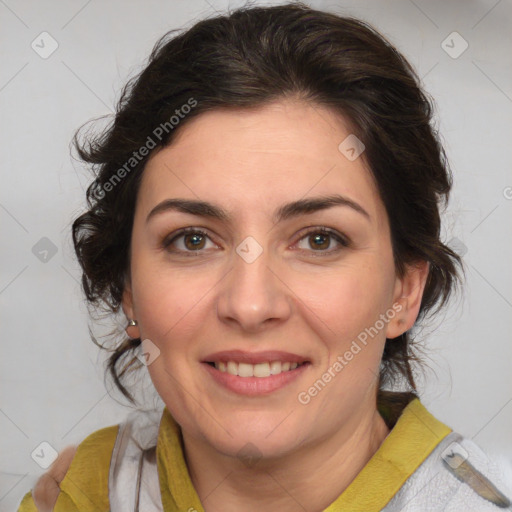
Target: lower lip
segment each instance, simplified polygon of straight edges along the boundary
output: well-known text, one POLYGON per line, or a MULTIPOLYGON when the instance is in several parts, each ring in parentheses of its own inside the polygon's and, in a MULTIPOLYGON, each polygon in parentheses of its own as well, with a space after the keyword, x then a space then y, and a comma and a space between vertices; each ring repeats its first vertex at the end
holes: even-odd
POLYGON ((244 395, 252 396, 269 394, 284 387, 302 375, 309 365, 309 363, 305 363, 292 370, 286 371, 276 375, 271 375, 268 377, 241 377, 232 375, 226 372, 222 372, 214 367, 207 363, 201 363, 217 383, 218 383, 233 392, 244 395))

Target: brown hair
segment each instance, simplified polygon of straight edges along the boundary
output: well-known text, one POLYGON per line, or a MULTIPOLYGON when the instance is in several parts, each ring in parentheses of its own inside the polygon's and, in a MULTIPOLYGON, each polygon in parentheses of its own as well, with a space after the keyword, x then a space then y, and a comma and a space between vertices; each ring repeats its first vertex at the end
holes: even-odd
MULTIPOLYGON (((92 307, 102 306, 112 313, 119 313, 125 280, 129 269, 129 250, 136 198, 141 176, 149 155, 141 156, 141 147, 161 147, 171 143, 175 133, 194 117, 212 109, 257 107, 289 95, 329 108, 350 122, 353 132, 365 145, 364 157, 370 169, 389 217, 393 253, 397 275, 404 276, 405 265, 422 260, 431 263, 417 323, 443 306, 460 277, 456 265, 463 266, 460 257, 441 242, 439 204, 447 202, 453 179, 437 133, 432 124, 433 102, 421 89, 417 75, 401 54, 371 26, 360 20, 311 9, 304 4, 294 3, 280 6, 241 8, 228 15, 203 20, 177 36, 170 31, 157 42, 143 71, 128 82, 123 90, 112 125, 97 137, 80 143, 77 131, 74 142, 80 157, 95 168, 95 179, 87 191, 88 210, 74 221, 73 238, 78 260, 83 270, 82 282, 86 297, 92 307)), ((380 372, 380 389, 404 378, 411 390, 416 390, 411 363, 415 359, 410 333, 386 341, 380 372)), ((127 370, 142 367, 133 352, 141 344, 141 339, 129 340, 124 335, 108 360, 108 368, 118 388, 134 404, 133 398, 121 381, 127 370)))

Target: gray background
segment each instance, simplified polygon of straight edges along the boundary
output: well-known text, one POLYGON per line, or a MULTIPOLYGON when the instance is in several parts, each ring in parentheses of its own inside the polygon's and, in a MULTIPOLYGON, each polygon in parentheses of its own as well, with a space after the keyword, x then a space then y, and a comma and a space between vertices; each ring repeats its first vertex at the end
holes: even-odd
MULTIPOLYGON (((244 2, 204 0, 146 1, 30 1, 0 0, 0 49, 1 166, 0 211, 1 238, 0 296, 2 339, 0 411, 0 510, 13 510, 43 471, 30 455, 45 440, 58 451, 68 444, 76 444, 93 431, 120 422, 129 411, 107 392, 103 379, 104 354, 89 340, 87 312, 80 290, 78 267, 71 248, 70 223, 84 206, 84 191, 91 178, 84 168, 70 158, 69 143, 76 128, 91 118, 110 113, 125 81, 139 71, 157 38, 171 28, 187 27, 203 17, 238 7, 244 2), (50 38, 39 35, 46 30, 58 44, 57 50, 45 59, 39 54, 52 48, 50 38)), ((406 55, 437 102, 439 126, 453 170, 455 184, 450 204, 443 216, 443 239, 463 254, 468 274, 465 290, 437 320, 422 330, 431 370, 421 383, 423 402, 434 415, 490 452, 512 459, 512 379, 511 375, 512 261, 511 225, 512 201, 511 145, 512 98, 511 31, 512 4, 510 0, 468 1, 337 1, 309 1, 310 6, 361 17, 373 24, 406 55), (454 59, 466 43, 470 46, 454 59)))

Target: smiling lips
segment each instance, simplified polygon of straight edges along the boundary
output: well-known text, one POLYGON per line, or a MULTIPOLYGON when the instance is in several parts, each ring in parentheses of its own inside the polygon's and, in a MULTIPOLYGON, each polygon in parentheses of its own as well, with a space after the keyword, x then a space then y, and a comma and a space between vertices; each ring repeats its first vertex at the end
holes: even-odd
POLYGON ((229 351, 219 352, 206 357, 204 361, 214 367, 222 373, 226 373, 233 376, 244 377, 254 377, 263 378, 278 375, 282 373, 291 371, 308 362, 304 357, 289 353, 276 351, 272 351, 253 353, 234 350, 236 351, 229 351))
POLYGON ((227 363, 220 361, 214 363, 216 369, 222 372, 225 372, 231 375, 242 377, 268 377, 271 375, 277 375, 284 372, 296 369, 300 365, 296 363, 276 361, 259 363, 254 365, 247 363, 238 363, 234 361, 228 361, 227 363))

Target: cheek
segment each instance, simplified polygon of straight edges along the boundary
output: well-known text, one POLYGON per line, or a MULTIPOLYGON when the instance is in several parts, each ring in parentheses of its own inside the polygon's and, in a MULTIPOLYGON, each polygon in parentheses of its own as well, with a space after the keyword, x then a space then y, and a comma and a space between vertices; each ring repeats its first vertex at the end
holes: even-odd
MULTIPOLYGON (((205 309, 212 309, 211 298, 206 292, 214 286, 215 280, 208 287, 209 279, 204 274, 202 279, 196 276, 164 267, 153 258, 133 259, 132 286, 142 339, 149 339, 159 348, 159 356, 148 368, 154 386, 166 404, 174 404, 179 404, 178 410, 172 405, 169 410, 177 420, 184 422, 189 418, 182 412, 190 409, 190 397, 185 390, 195 390, 194 374, 189 371, 190 365, 194 363, 194 356, 197 346, 197 340, 201 340, 201 330, 204 323, 205 309)), ((194 391, 193 395, 199 394, 194 391)))
POLYGON ((131 276, 134 305, 142 336, 158 342, 192 307, 192 301, 197 301, 198 291, 194 289, 194 279, 187 281, 179 271, 173 271, 168 264, 166 266, 160 253, 142 248, 134 244, 132 253, 131 276))
POLYGON ((209 300, 204 291, 208 289, 206 280, 188 279, 178 273, 173 274, 152 272, 145 276, 141 275, 133 284, 134 295, 136 299, 137 313, 143 336, 162 341, 168 338, 172 339, 171 332, 183 334, 183 329, 190 325, 204 301, 209 300))
POLYGON ((299 299, 322 322, 327 338, 332 344, 345 343, 356 337, 362 330, 374 324, 379 315, 386 308, 387 285, 382 279, 383 270, 376 265, 367 265, 369 266, 346 267, 337 272, 298 282, 296 288, 299 299))

